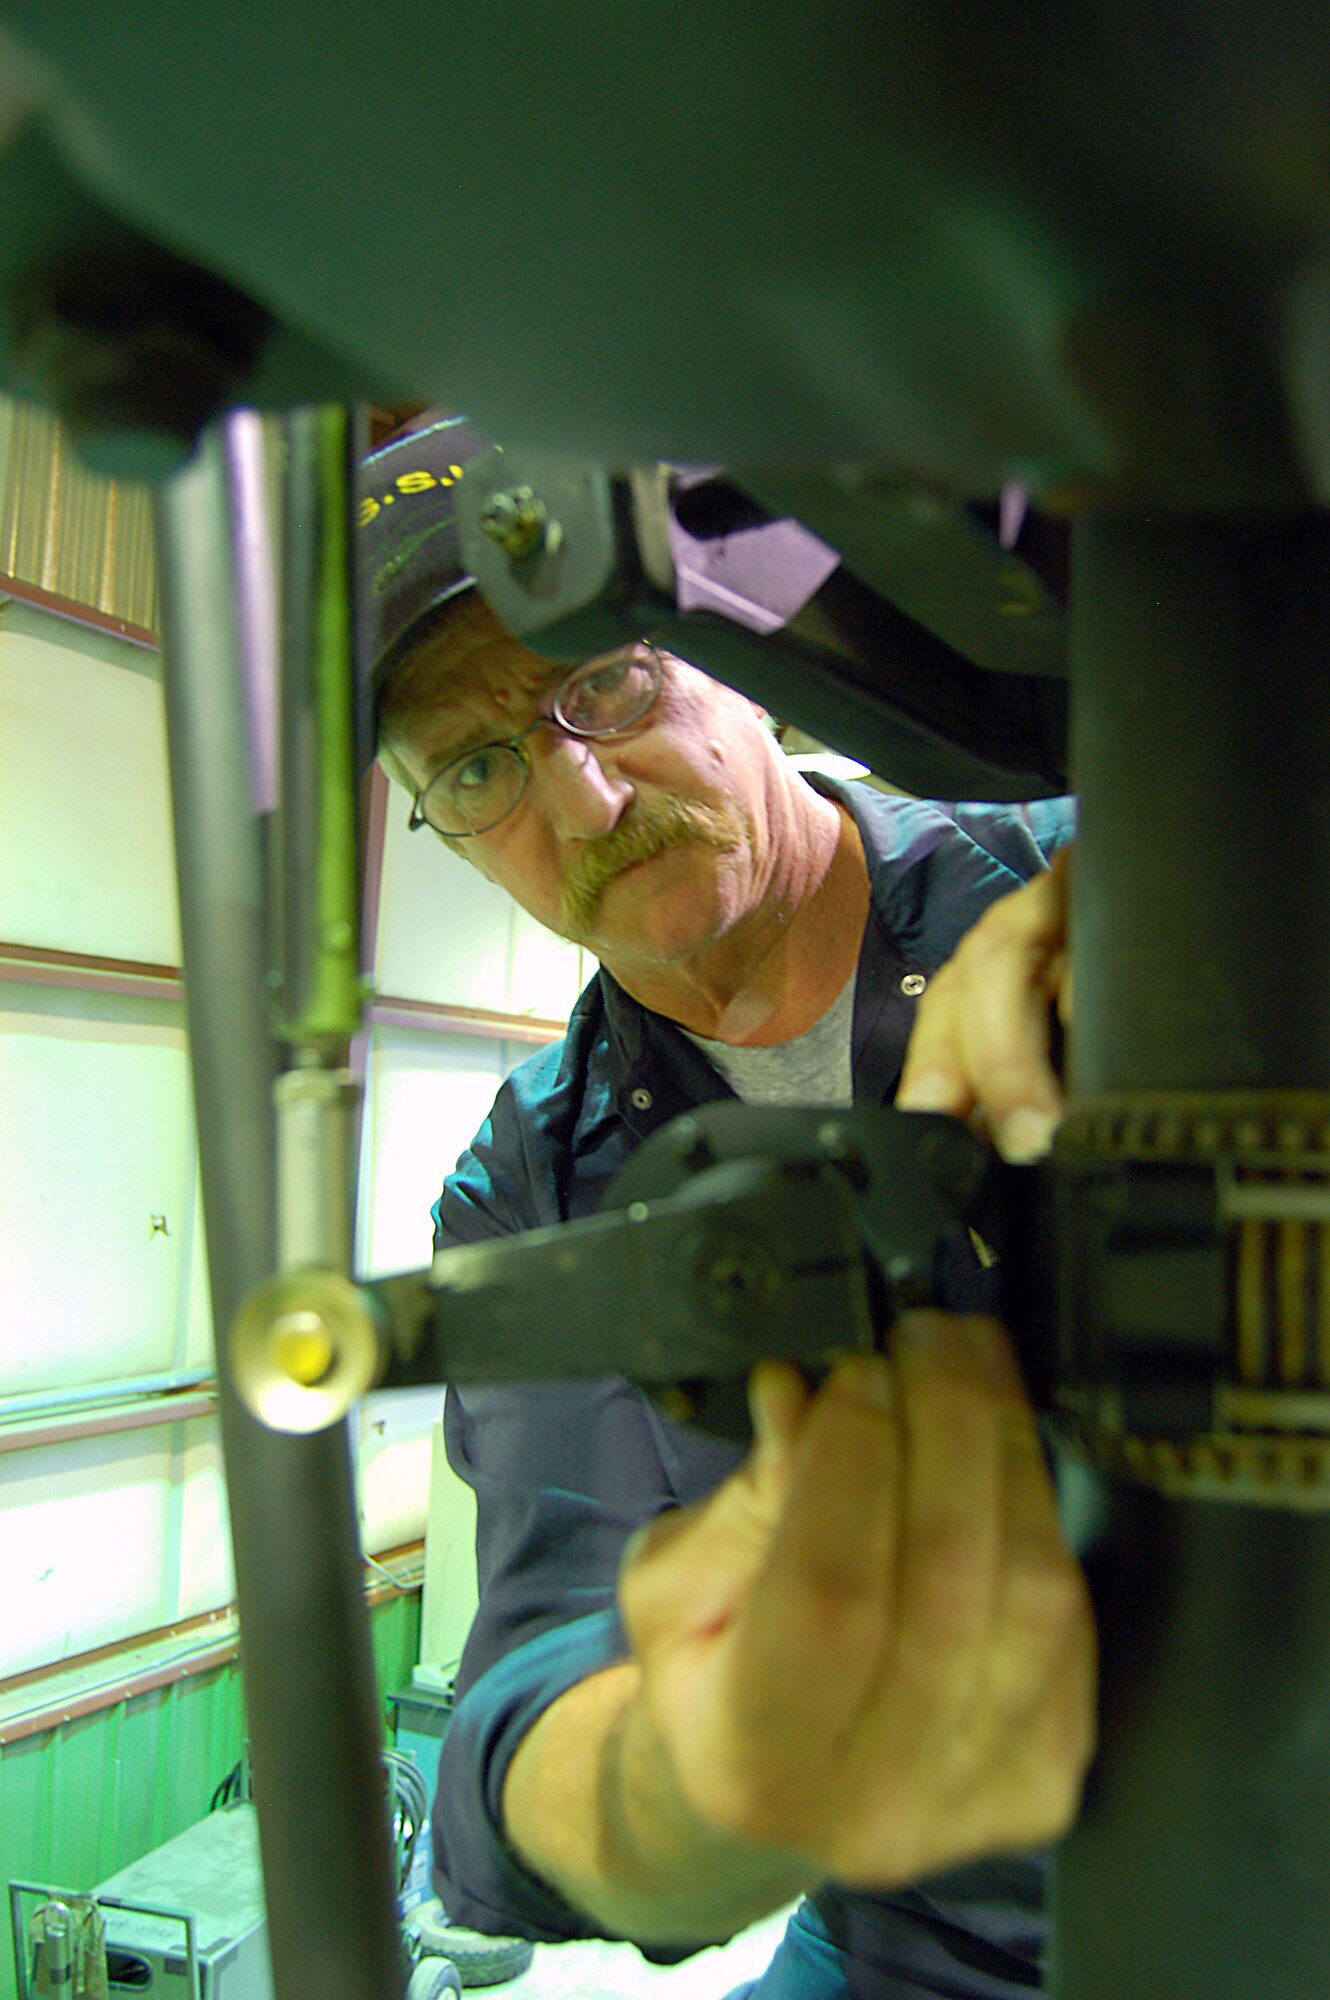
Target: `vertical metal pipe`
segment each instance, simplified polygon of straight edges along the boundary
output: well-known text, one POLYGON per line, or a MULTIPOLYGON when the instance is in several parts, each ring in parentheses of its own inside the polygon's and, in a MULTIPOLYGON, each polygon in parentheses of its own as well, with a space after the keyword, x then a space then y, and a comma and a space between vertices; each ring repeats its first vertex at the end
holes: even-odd
POLYGON ((231 505, 231 528, 240 670, 245 702, 253 811, 262 814, 274 811, 278 798, 277 760, 279 737, 277 724, 279 688, 277 588, 273 524, 267 500, 268 475, 262 418, 254 411, 236 411, 228 418, 223 432, 231 505))
MULTIPOLYGON (((1330 1089, 1330 523, 1312 518, 1253 522, 1090 521, 1077 527, 1073 601, 1073 770, 1083 809, 1074 880, 1073 940, 1076 1004, 1073 1105, 1104 1092, 1330 1089)), ((1077 1825, 1058 1853, 1050 1991, 1062 2000, 1322 2000, 1327 1990, 1326 1914, 1330 1901, 1330 1517, 1203 1500, 1172 1500, 1090 1470, 1080 1473, 1085 1556, 1101 1633, 1102 1747, 1077 1825)))
POLYGON ((280 921, 276 937, 281 975, 281 1031, 302 1062, 342 1063, 360 1022, 358 821, 354 765, 351 485, 358 453, 351 413, 334 406, 304 406, 286 417, 283 498, 281 809, 275 846, 280 921))
POLYGON ((1086 521, 1076 529, 1072 605, 1073 775, 1081 800, 1073 921, 1076 1009, 1074 1086, 1078 1093, 1140 1089, 1330 1088, 1330 522, 1318 515, 1286 520, 1086 521))
POLYGON ((1096 1476, 1102 1514, 1085 1558, 1101 1627, 1101 1746, 1077 1826, 1060 1849, 1055 1870, 1050 1992, 1061 2000, 1324 2000, 1330 1977, 1330 1526, 1323 1516, 1205 1501, 1181 1501, 1096 1476))
POLYGON ((200 1150, 247 1701, 275 1983, 278 2000, 380 2000, 403 1991, 405 1976, 394 1897, 379 1749, 381 1729, 368 1633, 347 1430, 300 1438, 269 1433, 243 1410, 230 1380, 223 1337, 242 1298, 275 1267, 275 1174, 272 1093, 277 1060, 268 1014, 267 902, 261 826, 251 809, 249 748, 236 631, 232 515, 237 490, 228 479, 224 438, 208 435, 191 465, 159 493, 156 514, 162 581, 162 634, 188 1015, 200 1150))

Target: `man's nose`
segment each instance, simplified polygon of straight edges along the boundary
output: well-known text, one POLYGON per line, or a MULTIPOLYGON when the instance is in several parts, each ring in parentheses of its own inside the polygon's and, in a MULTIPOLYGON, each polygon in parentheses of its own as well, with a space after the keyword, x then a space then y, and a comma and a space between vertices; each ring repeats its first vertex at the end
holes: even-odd
POLYGON ((635 795, 631 782, 601 760, 595 742, 570 736, 555 725, 537 730, 530 741, 531 781, 556 832, 565 837, 593 839, 612 831, 635 795))

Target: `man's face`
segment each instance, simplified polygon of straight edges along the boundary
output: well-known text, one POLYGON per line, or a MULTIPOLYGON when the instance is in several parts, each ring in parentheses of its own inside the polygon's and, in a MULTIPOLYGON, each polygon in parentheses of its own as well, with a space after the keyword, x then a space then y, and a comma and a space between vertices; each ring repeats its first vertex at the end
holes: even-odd
MULTIPOLYGON (((780 767, 779 754, 754 705, 680 660, 664 654, 665 677, 654 707, 624 734, 599 741, 577 740, 548 724, 525 737, 530 776, 518 806, 494 828, 456 843, 460 852, 547 927, 586 946, 607 964, 673 964, 731 933, 762 901, 773 864, 770 809, 780 767)), ((549 706, 565 673, 512 639, 478 596, 471 594, 405 668, 395 687, 385 734, 418 789, 462 751, 514 738, 549 706)))

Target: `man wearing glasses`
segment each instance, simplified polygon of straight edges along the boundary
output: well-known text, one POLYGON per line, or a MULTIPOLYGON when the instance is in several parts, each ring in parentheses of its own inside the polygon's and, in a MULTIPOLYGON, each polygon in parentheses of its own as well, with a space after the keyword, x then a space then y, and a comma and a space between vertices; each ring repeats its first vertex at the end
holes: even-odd
MULTIPOLYGON (((756 1444, 749 1457, 670 1421, 622 1379, 450 1393, 445 1420, 451 1462, 477 1492, 480 1599, 441 1763, 433 1823, 438 1889, 453 1921, 537 1938, 626 1937, 669 1961, 805 1896, 752 2000, 1017 1996, 1039 1987, 1043 1866, 1035 1852, 1072 1820, 1092 1738, 1093 1635, 1083 1581, 1062 1540, 1035 1426, 1003 1334, 981 1315, 908 1315, 890 1356, 847 1358, 814 1395, 789 1368, 763 1363, 751 1386, 756 1444)), ((591 1213, 631 1148, 677 1113, 732 1092, 754 1103, 891 1103, 928 985, 991 904, 1031 882, 981 926, 923 1011, 900 1102, 990 1115, 1019 1150, 1055 1107, 1039 1032, 1056 979, 1058 852, 1072 833, 1067 806, 945 808, 798 775, 752 702, 672 655, 641 643, 563 670, 529 652, 500 626, 460 568, 449 491, 483 441, 447 420, 388 444, 364 468, 360 529, 380 760, 412 796, 411 825, 433 830, 538 919, 600 959, 563 1041, 515 1070, 435 1207, 438 1244, 465 1242, 591 1213)))

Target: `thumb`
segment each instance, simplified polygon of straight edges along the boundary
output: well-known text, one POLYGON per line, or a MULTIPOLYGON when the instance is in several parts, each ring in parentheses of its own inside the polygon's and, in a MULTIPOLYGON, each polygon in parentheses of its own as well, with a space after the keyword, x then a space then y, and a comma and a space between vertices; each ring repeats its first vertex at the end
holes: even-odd
POLYGON ((784 1363, 762 1362, 753 1372, 748 1391, 756 1441, 745 1462, 707 1500, 691 1508, 669 1508, 636 1532, 626 1545, 620 1570, 619 1593, 625 1627, 636 1648, 647 1647, 658 1637, 717 1630, 731 1619, 762 1566, 783 1507, 791 1454, 811 1397, 798 1371, 784 1363))

